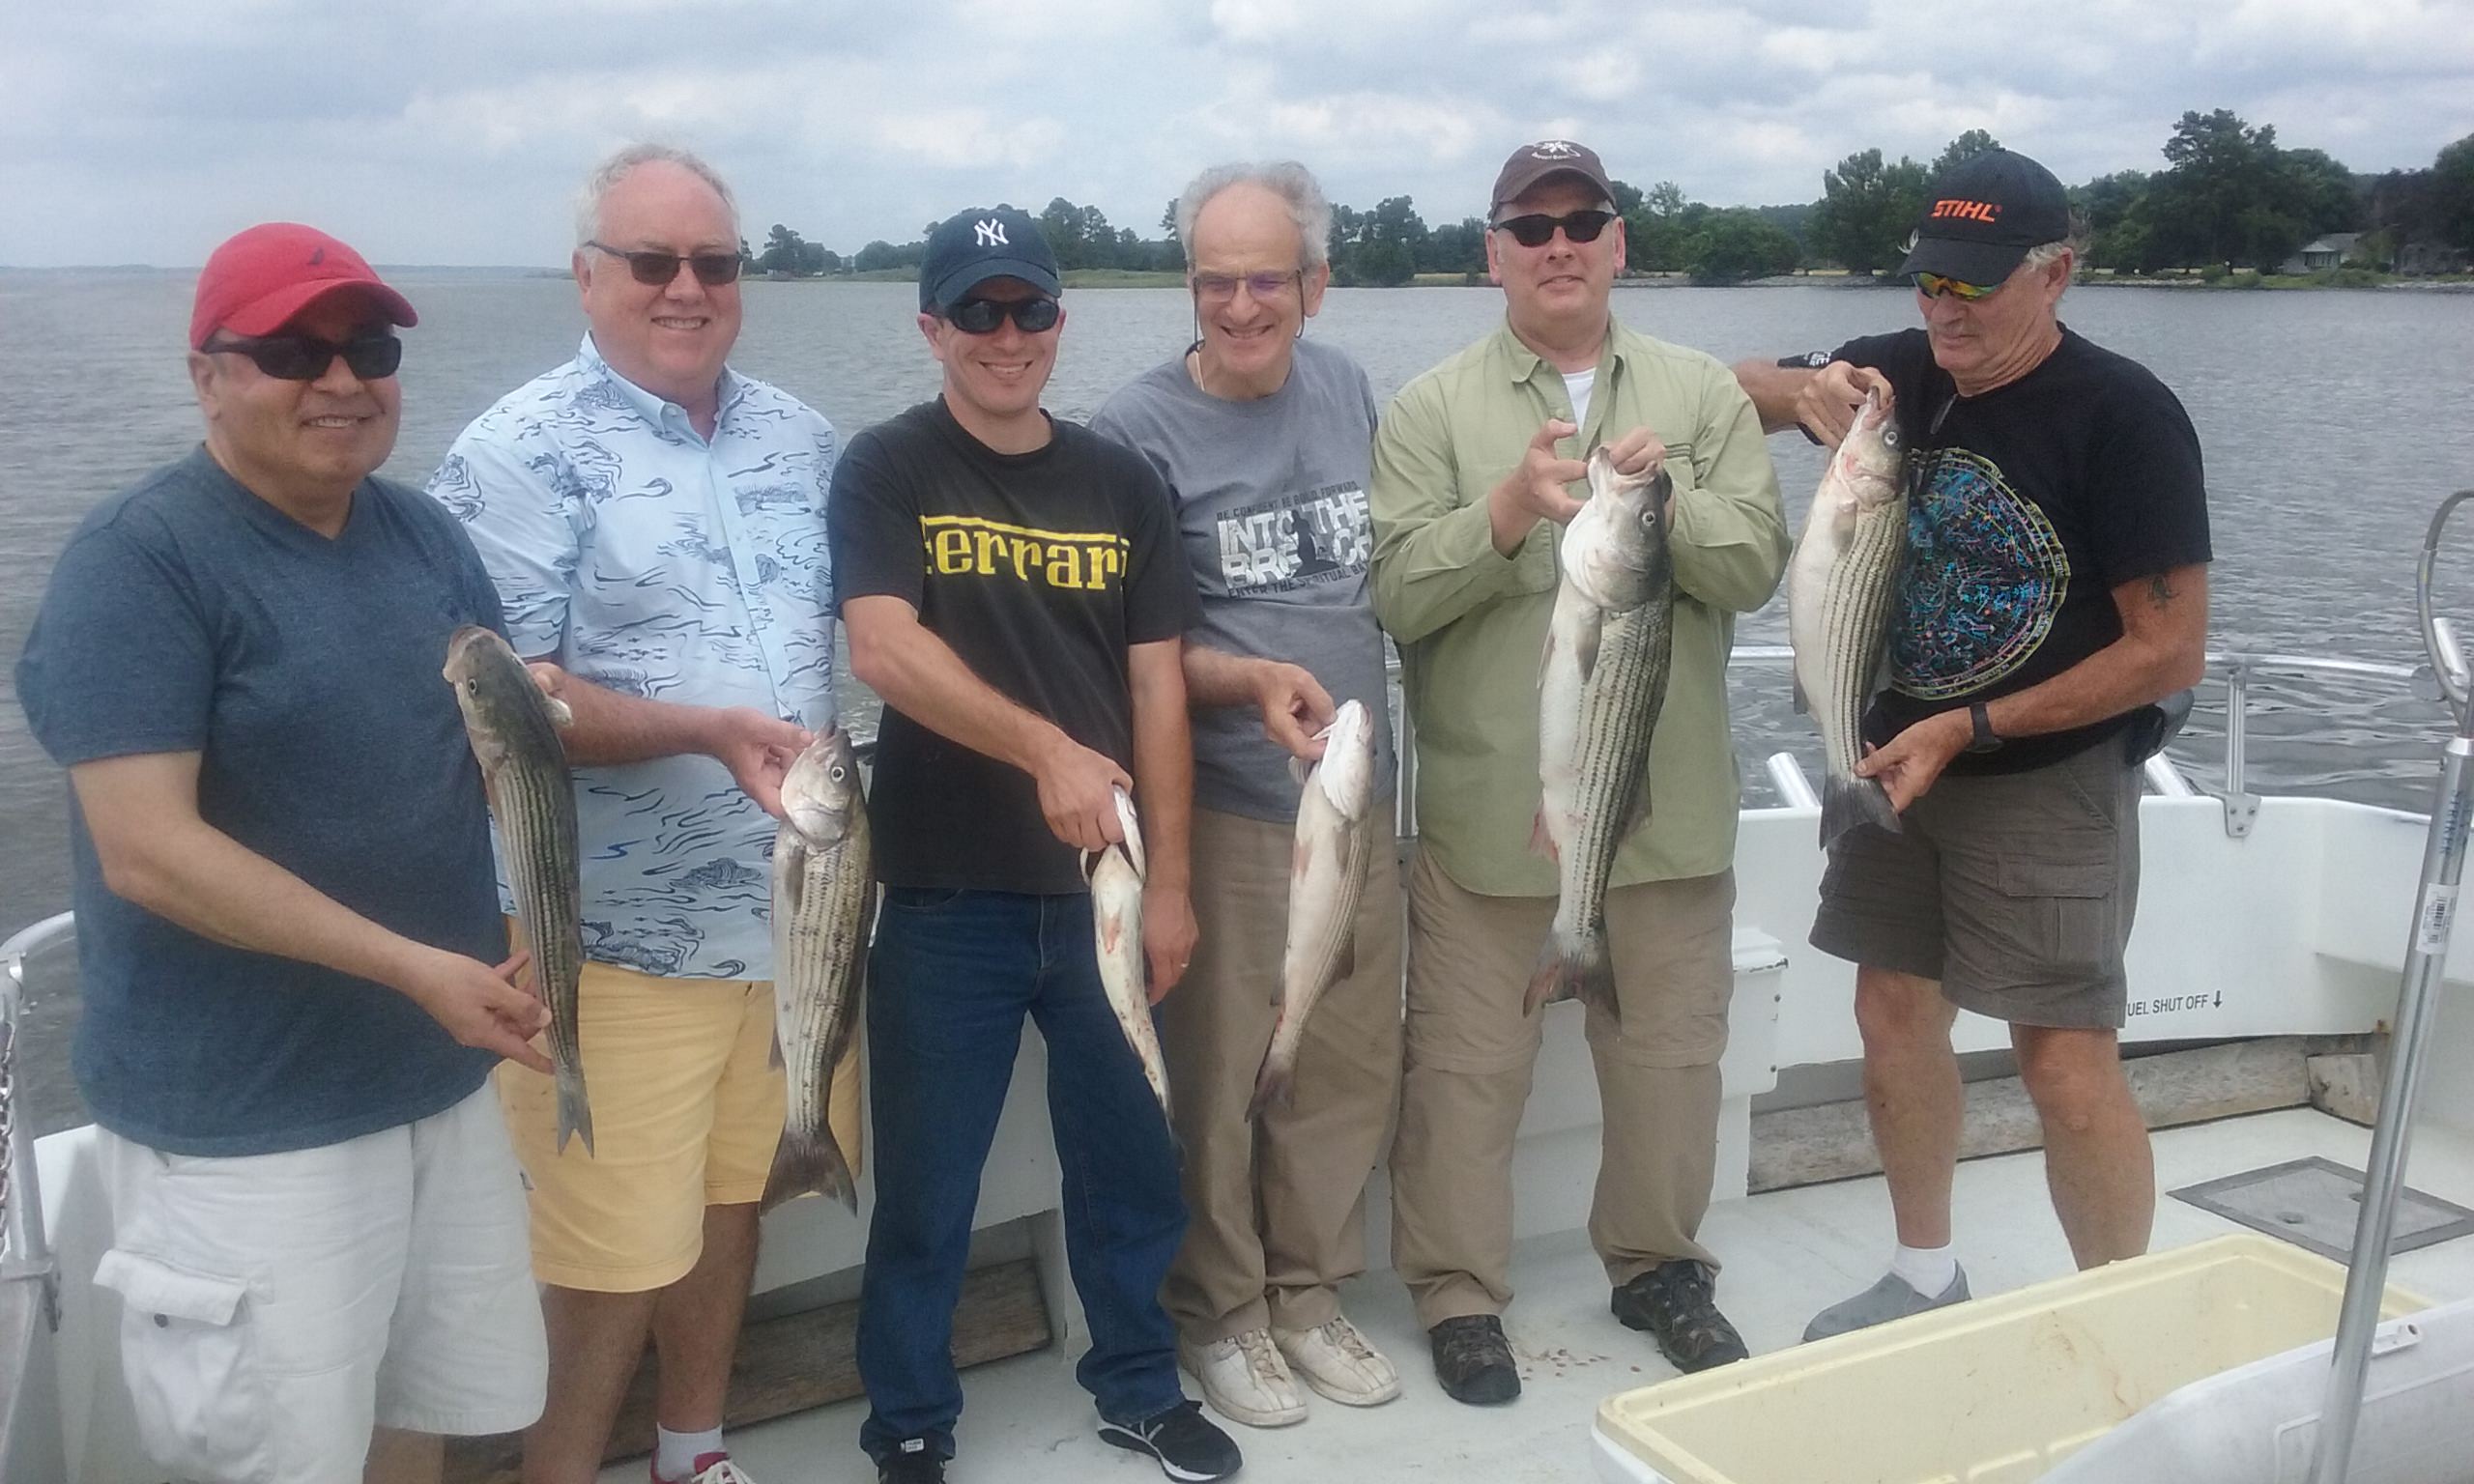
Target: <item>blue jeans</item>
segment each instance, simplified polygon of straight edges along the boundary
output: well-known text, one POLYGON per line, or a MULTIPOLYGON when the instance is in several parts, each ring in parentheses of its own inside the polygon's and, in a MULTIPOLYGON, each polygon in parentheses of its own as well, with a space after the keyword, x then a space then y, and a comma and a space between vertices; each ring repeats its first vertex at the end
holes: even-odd
POLYGON ((871 959, 867 1000, 876 1198, 861 1296, 856 1356, 872 1410, 860 1435, 863 1449, 879 1462, 909 1438, 949 1458, 964 1395, 950 1355, 952 1329, 983 1169, 1007 1094, 1026 1012, 1048 1044, 1050 1111, 1062 1176, 1062 1204, 1069 1267, 1094 1343, 1077 1372, 1106 1420, 1135 1422, 1184 1401, 1174 1356, 1175 1331, 1159 1296, 1186 1225, 1175 1145, 1100 985, 1088 896, 887 888, 871 959))

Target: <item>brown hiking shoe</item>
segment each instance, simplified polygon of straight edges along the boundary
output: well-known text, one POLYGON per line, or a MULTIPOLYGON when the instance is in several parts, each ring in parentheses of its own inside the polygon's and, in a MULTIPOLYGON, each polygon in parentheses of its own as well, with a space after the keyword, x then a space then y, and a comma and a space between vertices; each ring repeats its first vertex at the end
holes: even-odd
POLYGON ((1664 1356, 1682 1372, 1692 1373, 1748 1358, 1748 1350, 1738 1331, 1713 1303, 1713 1277, 1708 1266, 1693 1260, 1670 1260, 1613 1290, 1609 1305, 1613 1315, 1626 1327, 1651 1333, 1664 1356))
POLYGON ((1454 1400, 1471 1405, 1497 1405, 1516 1399, 1521 1390, 1521 1381, 1497 1316, 1474 1314, 1441 1321, 1428 1331, 1435 1374, 1445 1392, 1454 1400))

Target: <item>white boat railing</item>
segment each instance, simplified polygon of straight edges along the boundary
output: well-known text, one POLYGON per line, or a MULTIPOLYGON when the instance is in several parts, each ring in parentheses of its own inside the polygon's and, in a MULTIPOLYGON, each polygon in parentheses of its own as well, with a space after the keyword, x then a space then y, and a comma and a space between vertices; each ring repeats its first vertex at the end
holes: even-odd
POLYGON ((49 1365, 49 1339, 59 1327, 58 1273, 46 1233, 34 1150, 34 1134, 21 1094, 18 1053, 23 1044, 26 959, 43 947, 66 940, 73 931, 73 915, 65 912, 36 924, 0 943, 0 1470, 16 1458, 21 1429, 34 1428, 39 1441, 53 1419, 20 1413, 54 1392, 49 1384, 33 1384, 36 1367, 49 1365))

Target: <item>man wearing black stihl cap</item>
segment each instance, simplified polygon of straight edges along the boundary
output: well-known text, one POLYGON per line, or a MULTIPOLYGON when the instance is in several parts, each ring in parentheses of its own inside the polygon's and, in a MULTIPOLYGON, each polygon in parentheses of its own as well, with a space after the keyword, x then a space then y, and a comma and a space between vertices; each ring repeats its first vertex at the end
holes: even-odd
POLYGON ((1862 775, 1879 780, 1900 814, 1897 831, 1863 824, 1832 845, 1812 943, 1855 963, 1868 1107, 1893 1201, 1899 1244, 1881 1282, 1815 1318, 1806 1338, 1844 1332, 1968 1298, 1951 1246, 1951 1196, 1963 1101, 1948 1030, 1961 1008, 2005 1021, 2042 1124, 2052 1199, 2083 1269, 2145 1250, 2156 1190, 2147 1132, 2119 1065, 2117 1038, 2127 1006, 2123 956, 2137 894, 2139 763, 2163 744, 2167 710, 2202 673, 2210 549, 2200 444, 2180 403, 2149 371, 2069 331, 2056 313, 2078 259, 2062 186, 2034 159, 1996 149, 1953 168, 1930 191, 1901 272, 1913 276, 1924 328, 1856 339, 1830 353, 1736 367, 1769 431, 1800 425, 1821 443, 1836 445, 1871 391, 1888 400, 1906 442, 1909 555, 1890 619, 1888 683, 1867 709, 1862 775))

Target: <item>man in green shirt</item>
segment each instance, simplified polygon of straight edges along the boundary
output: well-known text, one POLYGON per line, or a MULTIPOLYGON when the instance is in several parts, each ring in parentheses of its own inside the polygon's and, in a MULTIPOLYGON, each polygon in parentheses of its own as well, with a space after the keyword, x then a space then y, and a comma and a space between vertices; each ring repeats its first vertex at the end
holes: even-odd
POLYGON ((1404 386, 1377 431, 1372 496, 1375 611, 1400 648, 1418 752, 1419 850, 1411 870, 1404 1093, 1393 1171, 1395 1266, 1410 1287, 1446 1392, 1466 1403, 1509 1402, 1520 1385, 1498 1317, 1510 1297, 1511 1156, 1539 1042, 1540 1018, 1523 1014, 1523 992, 1555 907, 1556 869, 1528 845, 1539 801, 1538 675, 1559 574, 1557 547, 1590 449, 1606 444, 1626 472, 1661 464, 1671 476, 1676 603, 1671 673, 1652 750, 1650 820, 1622 845, 1605 903, 1621 1018, 1592 1007, 1585 1025, 1601 1095, 1603 1148, 1590 1228, 1623 1323, 1649 1331, 1679 1369, 1698 1370, 1745 1356, 1743 1342, 1713 1303, 1714 1259, 1696 1240, 1712 1184, 1732 963, 1733 855, 1739 792, 1724 692, 1734 617, 1771 597, 1791 548, 1775 479, 1753 408, 1718 360, 1626 330, 1610 316, 1609 287, 1624 264, 1624 228, 1598 157, 1570 141, 1548 140, 1515 151, 1495 182, 1487 241, 1490 274, 1506 293, 1506 326, 1404 386))

